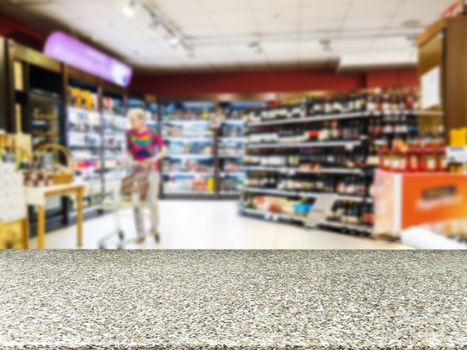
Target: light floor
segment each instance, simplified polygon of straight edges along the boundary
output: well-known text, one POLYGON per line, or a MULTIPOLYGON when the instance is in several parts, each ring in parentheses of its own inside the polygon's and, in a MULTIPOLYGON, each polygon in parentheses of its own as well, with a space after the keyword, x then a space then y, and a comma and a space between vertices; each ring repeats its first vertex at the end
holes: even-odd
MULTIPOLYGON (((141 244, 130 243, 125 247, 131 249, 148 249, 152 248, 163 249, 402 249, 406 247, 401 244, 324 231, 310 230, 285 224, 275 223, 249 218, 238 215, 236 202, 187 201, 161 201, 160 206, 161 223, 160 228, 162 238, 160 244, 155 244, 153 238, 148 238, 145 243, 141 244)), ((111 232, 114 226, 114 215, 107 215, 91 220, 85 221, 84 228, 84 248, 95 249, 99 247, 98 243, 101 238, 111 232)), ((75 248, 76 236, 76 226, 47 234, 46 239, 46 248, 53 249, 62 249, 75 248)), ((129 209, 119 213, 125 233, 131 238, 135 236, 132 213, 129 209)), ((31 249, 37 245, 34 238, 31 242, 31 249)), ((116 240, 111 240, 109 248, 113 247, 116 240)))

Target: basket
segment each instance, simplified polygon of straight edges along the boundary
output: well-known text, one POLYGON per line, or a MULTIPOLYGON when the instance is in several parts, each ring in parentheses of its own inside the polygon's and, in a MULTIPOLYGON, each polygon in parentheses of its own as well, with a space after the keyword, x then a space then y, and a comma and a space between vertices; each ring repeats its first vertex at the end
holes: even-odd
POLYGON ((50 174, 50 178, 51 182, 55 185, 59 185, 68 184, 72 183, 74 178, 74 160, 72 155, 70 151, 65 147, 61 145, 57 144, 45 144, 40 146, 36 150, 35 155, 39 157, 44 153, 53 152, 58 152, 62 154, 66 159, 66 163, 67 171, 62 171, 55 173, 50 174))

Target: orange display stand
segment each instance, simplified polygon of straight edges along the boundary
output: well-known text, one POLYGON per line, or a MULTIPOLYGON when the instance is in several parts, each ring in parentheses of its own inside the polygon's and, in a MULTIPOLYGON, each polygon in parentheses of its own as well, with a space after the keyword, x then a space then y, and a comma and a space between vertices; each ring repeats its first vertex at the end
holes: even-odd
POLYGON ((375 225, 374 229, 375 235, 399 238, 401 231, 414 227, 425 226, 449 236, 467 236, 467 174, 431 173, 395 173, 379 170, 376 172, 374 197, 375 205, 375 225))

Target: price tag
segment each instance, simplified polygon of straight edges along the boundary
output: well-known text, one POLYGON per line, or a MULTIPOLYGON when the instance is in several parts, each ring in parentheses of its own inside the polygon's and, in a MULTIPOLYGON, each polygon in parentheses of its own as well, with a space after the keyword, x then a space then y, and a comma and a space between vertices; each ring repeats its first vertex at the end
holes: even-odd
POLYGON ((461 164, 467 163, 467 147, 451 147, 447 148, 447 157, 448 163, 463 163, 461 164))
POLYGON ((338 198, 338 194, 323 194, 317 197, 312 209, 309 214, 306 220, 306 225, 313 227, 324 221, 325 221, 327 213, 332 209, 332 207, 338 198))
POLYGON ((349 151, 353 151, 353 150, 355 146, 355 144, 353 143, 349 143, 345 145, 345 149, 349 151))

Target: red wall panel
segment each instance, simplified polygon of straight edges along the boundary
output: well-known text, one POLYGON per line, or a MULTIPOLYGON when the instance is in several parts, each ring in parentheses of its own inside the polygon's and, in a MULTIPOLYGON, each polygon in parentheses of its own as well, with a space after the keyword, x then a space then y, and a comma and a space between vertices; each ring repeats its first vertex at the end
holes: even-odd
POLYGON ((40 31, 33 27, 2 12, 0 12, 0 36, 13 39, 19 43, 32 48, 42 51, 43 45, 45 41, 46 37, 45 33, 40 31))
POLYGON ((366 73, 338 74, 331 70, 305 70, 258 72, 224 73, 173 74, 136 76, 133 81, 131 89, 138 92, 164 96, 168 96, 225 93, 253 93, 276 92, 297 92, 323 90, 348 90, 366 88, 404 86, 418 86, 418 77, 415 69, 405 69, 403 70, 395 70, 373 71, 366 73))
POLYGON ((418 74, 416 69, 404 69, 402 70, 391 70, 375 71, 371 71, 367 73, 366 85, 368 88, 387 87, 396 87, 403 86, 414 87, 419 85, 419 81, 418 74))
POLYGON ((293 70, 289 71, 281 71, 261 72, 215 73, 176 74, 136 76, 131 87, 135 91, 158 95, 184 95, 218 93, 253 93, 276 92, 294 92, 318 90, 349 90, 363 88, 365 82, 364 75, 358 74, 338 74, 330 70, 293 70))

